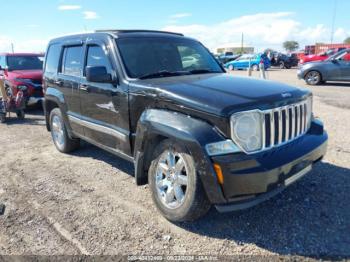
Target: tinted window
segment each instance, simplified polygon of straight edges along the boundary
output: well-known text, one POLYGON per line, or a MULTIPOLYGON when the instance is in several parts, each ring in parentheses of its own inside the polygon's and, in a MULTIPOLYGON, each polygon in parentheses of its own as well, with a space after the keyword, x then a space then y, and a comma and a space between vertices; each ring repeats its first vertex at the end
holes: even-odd
POLYGON ((102 47, 98 46, 89 46, 88 48, 88 52, 86 66, 105 66, 107 69, 107 71, 110 71, 111 69, 110 63, 107 56, 106 56, 105 52, 102 47))
POLYGON ((10 55, 12 56, 7 56, 7 63, 8 69, 9 71, 18 70, 39 70, 43 68, 43 56, 14 56, 10 55))
POLYGON ((130 77, 137 78, 141 77, 145 75, 164 71, 173 72, 189 73, 193 70, 207 70, 213 72, 222 72, 222 69, 214 58, 205 47, 196 41, 187 39, 177 38, 153 38, 147 37, 143 38, 140 37, 136 38, 126 38, 116 40, 126 69, 130 77))
POLYGON ((82 46, 76 46, 72 47, 66 47, 64 50, 64 55, 62 73, 66 75, 77 76, 81 76, 81 70, 82 46))
POLYGON ((58 66, 60 58, 61 48, 58 44, 54 44, 49 47, 48 52, 46 58, 45 72, 48 73, 57 73, 58 66))

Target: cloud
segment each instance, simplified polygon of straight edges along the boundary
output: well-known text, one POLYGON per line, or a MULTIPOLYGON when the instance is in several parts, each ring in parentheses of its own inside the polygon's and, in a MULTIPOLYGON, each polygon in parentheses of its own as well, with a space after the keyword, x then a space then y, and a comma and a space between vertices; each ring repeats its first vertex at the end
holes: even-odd
POLYGON ((178 14, 171 15, 170 18, 172 19, 176 19, 188 17, 192 16, 192 14, 190 13, 176 13, 178 14))
MULTIPOLYGON (((295 40, 299 42, 301 47, 307 44, 313 44, 316 42, 324 42, 328 43, 330 40, 330 29, 324 25, 320 24, 314 26, 306 27, 294 18, 294 13, 288 12, 276 12, 274 13, 260 13, 233 18, 222 22, 210 25, 198 24, 176 25, 169 24, 163 28, 163 30, 183 33, 188 36, 196 38, 202 41, 208 47, 213 50, 220 46, 227 45, 230 43, 240 43, 242 32, 244 35, 244 44, 255 47, 257 51, 261 51, 266 48, 270 47, 278 50, 282 50, 282 43, 287 40, 295 40)), ((337 29, 334 35, 334 41, 343 42, 343 36, 346 34, 345 30, 337 29)))
POLYGON ((58 5, 58 10, 64 11, 71 10, 78 10, 82 8, 80 5, 60 5, 59 7, 58 5))
POLYGON ((83 12, 84 16, 84 19, 91 20, 91 19, 95 19, 99 18, 99 17, 96 12, 92 11, 85 11, 83 12))
POLYGON ((19 40, 15 40, 7 36, 0 36, 0 52, 11 52, 11 43, 13 43, 15 52, 44 52, 46 49, 49 39, 26 39, 21 41, 19 40))

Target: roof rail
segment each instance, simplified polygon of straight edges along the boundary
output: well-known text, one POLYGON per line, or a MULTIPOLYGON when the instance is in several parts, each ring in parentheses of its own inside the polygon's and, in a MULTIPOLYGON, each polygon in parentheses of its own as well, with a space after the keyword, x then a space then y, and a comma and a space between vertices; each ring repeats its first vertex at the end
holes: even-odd
POLYGON ((109 33, 119 34, 126 33, 162 33, 171 34, 175 35, 184 36, 182 33, 178 33, 165 31, 155 30, 127 30, 109 29, 103 29, 101 30, 95 30, 96 33, 104 32, 109 33))

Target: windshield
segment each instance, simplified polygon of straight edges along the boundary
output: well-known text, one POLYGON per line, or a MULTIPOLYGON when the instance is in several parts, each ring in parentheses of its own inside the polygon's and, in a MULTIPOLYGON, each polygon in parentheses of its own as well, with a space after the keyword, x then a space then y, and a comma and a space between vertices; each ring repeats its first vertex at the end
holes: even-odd
POLYGON ((117 39, 117 44, 128 75, 132 78, 145 78, 145 76, 154 77, 161 77, 178 75, 196 73, 205 73, 218 72, 222 73, 223 71, 219 64, 206 48, 198 42, 188 39, 156 37, 155 38, 147 37, 142 38, 139 37, 135 38, 131 38, 117 39))
POLYGON ((44 57, 42 56, 8 56, 7 59, 7 66, 9 71, 18 70, 41 70, 43 67, 43 61, 44 57))

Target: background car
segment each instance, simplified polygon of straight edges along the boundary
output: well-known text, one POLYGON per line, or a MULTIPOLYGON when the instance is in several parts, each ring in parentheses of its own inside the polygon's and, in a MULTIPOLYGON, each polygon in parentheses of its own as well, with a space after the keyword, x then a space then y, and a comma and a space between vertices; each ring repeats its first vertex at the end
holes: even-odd
POLYGON ((338 48, 334 49, 330 49, 327 51, 317 54, 310 55, 306 55, 301 59, 300 60, 300 64, 304 64, 309 62, 318 61, 322 61, 326 60, 330 57, 339 52, 345 49, 346 48, 338 48))
POLYGON ((42 83, 42 78, 43 66, 44 54, 28 53, 2 53, 0 56, 0 78, 4 79, 5 88, 7 89, 11 88, 11 93, 15 96, 20 89, 26 89, 28 96, 27 104, 29 106, 41 103, 43 98, 42 83))
POLYGON ((287 68, 285 69, 289 69, 293 66, 292 65, 290 57, 285 54, 277 52, 273 54, 271 60, 270 59, 271 65, 271 66, 275 66, 280 68, 282 69, 287 68))
POLYGON ((248 69, 250 65, 251 67, 254 71, 258 71, 259 69, 259 64, 263 62, 265 69, 268 69, 271 65, 270 61, 266 55, 264 54, 258 53, 260 54, 249 54, 243 55, 235 60, 229 62, 224 65, 225 68, 229 70, 240 69, 248 69))
POLYGON ((297 74, 299 79, 304 79, 308 85, 317 85, 325 82, 326 81, 343 81, 350 82, 350 48, 345 50, 341 51, 331 57, 325 61, 315 62, 305 64, 299 69, 297 74))
POLYGON ((217 59, 220 63, 225 64, 231 61, 233 61, 240 57, 241 55, 239 54, 235 54, 232 53, 228 54, 222 54, 217 56, 217 59))

